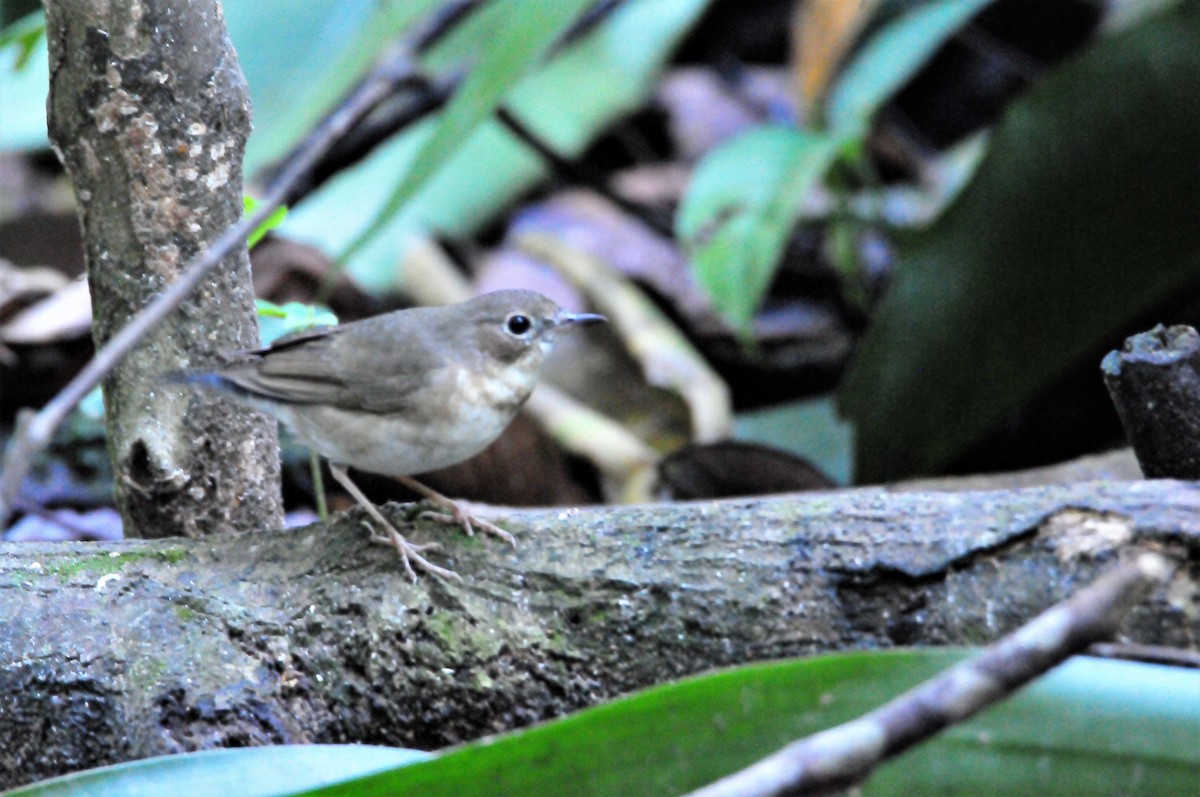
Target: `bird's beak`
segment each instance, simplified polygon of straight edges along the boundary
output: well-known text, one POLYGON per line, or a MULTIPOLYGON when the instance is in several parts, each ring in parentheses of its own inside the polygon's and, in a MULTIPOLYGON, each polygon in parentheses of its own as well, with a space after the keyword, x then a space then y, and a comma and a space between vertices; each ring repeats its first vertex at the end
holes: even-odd
POLYGON ((564 311, 560 311, 555 318, 555 326, 565 326, 581 324, 591 324, 605 322, 608 320, 604 315, 587 313, 571 313, 564 311))

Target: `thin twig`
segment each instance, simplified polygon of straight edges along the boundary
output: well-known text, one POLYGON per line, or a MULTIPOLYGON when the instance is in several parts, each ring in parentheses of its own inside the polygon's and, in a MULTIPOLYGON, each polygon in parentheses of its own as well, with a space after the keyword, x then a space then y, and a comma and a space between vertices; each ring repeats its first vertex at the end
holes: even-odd
POLYGON ((1128 562, 1037 617, 972 660, 961 663, 860 718, 795 742, 741 771, 691 793, 691 797, 764 797, 768 795, 811 795, 846 789, 865 780, 878 764, 995 703, 1084 648, 1113 634, 1126 613, 1152 589, 1169 578, 1172 568, 1162 556, 1148 553, 1128 562))
POLYGON ((567 49, 586 36, 602 23, 624 4, 626 0, 599 0, 594 5, 581 15, 579 19, 569 28, 562 35, 552 46, 547 55, 547 60, 551 60, 562 51, 567 49))
MULTIPOLYGON (((317 189, 333 176, 368 157, 376 148, 399 132, 428 115, 440 110, 457 90, 464 76, 461 70, 436 78, 421 72, 416 57, 426 53, 469 16, 484 5, 484 0, 458 0, 440 8, 409 34, 410 49, 389 57, 401 59, 391 67, 395 70, 409 70, 411 93, 403 97, 394 97, 375 110, 326 153, 320 162, 314 165, 309 177, 297 183, 287 197, 287 204, 294 205, 317 189)), ((622 0, 602 0, 580 17, 550 49, 545 60, 551 60, 601 23, 622 4, 622 0)), ((561 169, 562 173, 569 174, 591 186, 594 181, 561 169)), ((549 160, 551 156, 535 146, 536 150, 549 160)), ((282 162, 289 162, 295 155, 290 153, 282 162)), ((626 207, 626 211, 637 214, 637 209, 626 207)), ((560 159, 551 161, 556 167, 560 159)))
POLYGON ((456 27, 469 15, 480 8, 485 0, 456 0, 439 7, 410 34, 414 55, 423 55, 440 41, 456 27))
POLYGON ((1098 643, 1089 647, 1086 653, 1090 656, 1195 669, 1200 669, 1200 651, 1156 645, 1120 643, 1098 643))
POLYGON ((639 219, 657 233, 669 239, 674 236, 674 230, 669 220, 662 217, 655 209, 625 198, 610 189, 604 175, 582 164, 575 163, 561 156, 546 143, 509 109, 502 106, 496 110, 497 120, 520 141, 541 157, 552 171, 561 175, 569 181, 587 186, 625 212, 639 219))

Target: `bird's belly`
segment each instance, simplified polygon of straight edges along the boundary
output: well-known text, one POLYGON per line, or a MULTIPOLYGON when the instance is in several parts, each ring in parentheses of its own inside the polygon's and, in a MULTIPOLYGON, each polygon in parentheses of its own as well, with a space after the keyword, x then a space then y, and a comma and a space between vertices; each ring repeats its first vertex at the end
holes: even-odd
POLYGON ((301 441, 332 461, 370 472, 391 475, 418 474, 459 463, 479 453, 498 437, 511 420, 515 412, 497 410, 465 403, 445 417, 437 419, 407 417, 403 415, 385 415, 327 407, 294 405, 280 408, 277 414, 301 441))

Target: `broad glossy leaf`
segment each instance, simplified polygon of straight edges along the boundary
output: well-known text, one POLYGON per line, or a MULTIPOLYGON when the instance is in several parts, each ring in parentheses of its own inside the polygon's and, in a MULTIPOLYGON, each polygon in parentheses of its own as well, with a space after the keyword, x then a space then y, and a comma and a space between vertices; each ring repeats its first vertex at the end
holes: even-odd
POLYGON ((798 209, 808 192, 821 180, 838 152, 838 142, 824 135, 786 127, 769 126, 746 131, 711 153, 696 169, 677 216, 676 233, 688 254, 697 279, 719 311, 747 337, 750 321, 773 275, 785 244, 795 224, 798 209))
POLYGON ((1200 2, 1187 0, 1097 43, 1053 72, 1014 104, 991 136, 990 149, 971 184, 933 226, 901 241, 895 278, 866 335, 842 389, 842 408, 856 424, 859 481, 875 481, 938 470, 1017 412, 1088 351, 1118 347, 1133 318, 1195 280, 1200 268, 1200 179, 1195 142, 1200 140, 1200 103, 1195 102, 1195 87, 1200 84, 1200 2))
POLYGON ((192 797, 269 797, 294 793, 338 780, 428 759, 432 754, 412 750, 356 745, 292 745, 218 750, 152 758, 76 773, 4 793, 3 797, 160 797, 165 794, 192 797))
MULTIPOLYGON (((522 795, 674 795, 693 789, 750 764, 795 739, 867 712, 965 657, 963 651, 927 650, 843 654, 743 667, 656 688, 539 727, 468 745, 425 763, 309 792, 322 797, 522 795)), ((869 795, 955 794, 1029 795, 1187 794, 1200 764, 1200 737, 1200 671, 1085 658, 1072 660, 1022 692, 1004 706, 985 713, 880 769, 863 791, 869 795)))

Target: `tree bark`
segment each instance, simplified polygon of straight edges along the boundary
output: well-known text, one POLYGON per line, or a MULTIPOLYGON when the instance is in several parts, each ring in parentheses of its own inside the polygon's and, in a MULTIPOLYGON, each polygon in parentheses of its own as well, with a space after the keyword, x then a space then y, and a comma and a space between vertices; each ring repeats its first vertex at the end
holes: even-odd
POLYGON ((1160 324, 1153 329, 1127 338, 1121 351, 1112 351, 1103 359, 1101 367, 1106 386, 1143 471, 1149 478, 1200 479, 1200 336, 1194 328, 1181 325, 1167 328, 1160 324))
MULTIPOLYGON (((99 347, 154 296, 176 278, 187 261, 239 218, 242 212, 242 156, 250 125, 248 94, 216 0, 184 0, 56 0, 47 3, 47 34, 52 67, 48 113, 50 136, 73 181, 83 232, 93 304, 93 334, 99 347)), ((179 311, 150 333, 144 344, 121 363, 104 385, 109 447, 114 462, 116 496, 128 536, 198 536, 226 529, 245 531, 280 524, 279 471, 275 423, 256 413, 232 413, 214 397, 194 396, 164 383, 163 375, 195 360, 212 360, 219 352, 258 345, 248 257, 244 249, 226 260, 179 311)))
POLYGON ((350 741, 432 748, 545 719, 651 684, 721 665, 851 648, 984 643, 999 637, 1135 551, 1156 550, 1180 565, 1170 586, 1134 612, 1120 634, 1127 642, 1200 647, 1200 488, 1187 482, 1150 481, 963 493, 857 491, 687 504, 606 509, 514 511, 497 519, 517 536, 517 549, 422 522, 413 539, 437 538, 445 548, 430 555, 461 573, 465 583, 407 582, 393 551, 369 544, 358 512, 327 527, 192 540, 9 545, 0 549, 0 787, 77 769, 169 752, 252 744, 350 741))

